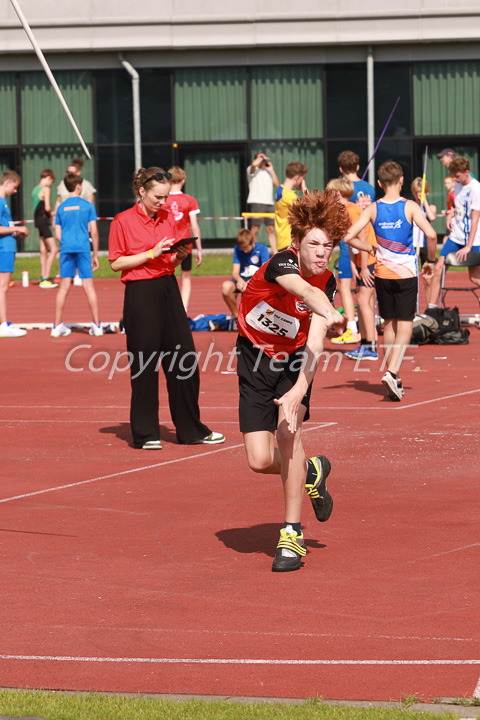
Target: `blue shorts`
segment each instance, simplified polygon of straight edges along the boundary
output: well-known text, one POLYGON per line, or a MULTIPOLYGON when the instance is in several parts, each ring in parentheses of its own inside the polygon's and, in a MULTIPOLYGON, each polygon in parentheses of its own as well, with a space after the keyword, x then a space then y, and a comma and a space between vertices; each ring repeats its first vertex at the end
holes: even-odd
POLYGON ((14 252, 0 252, 0 272, 5 272, 13 273, 14 271, 15 255, 17 254, 14 252))
POLYGON ((350 258, 349 247, 342 239, 339 244, 340 253, 339 257, 338 270, 338 278, 343 279, 351 279, 353 276, 350 258))
POLYGON ((80 278, 83 279, 93 278, 91 256, 90 251, 72 253, 60 251, 60 278, 75 277, 77 267, 78 269, 80 278))
MULTIPOLYGON (((440 253, 440 257, 446 257, 446 255, 452 252, 455 253, 464 248, 464 245, 460 245, 449 238, 445 241, 440 253)), ((477 252, 480 250, 480 246, 473 246, 471 250, 477 252)))

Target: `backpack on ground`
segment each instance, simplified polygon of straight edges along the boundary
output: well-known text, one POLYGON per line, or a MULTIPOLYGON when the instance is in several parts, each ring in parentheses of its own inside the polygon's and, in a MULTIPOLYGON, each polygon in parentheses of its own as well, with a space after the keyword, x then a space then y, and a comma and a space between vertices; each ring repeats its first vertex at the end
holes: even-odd
POLYGON ((419 345, 423 345, 431 342, 431 338, 438 332, 439 324, 435 318, 426 314, 420 314, 415 317, 413 324, 413 328, 411 340, 411 344, 419 345))
POLYGON ((436 338, 435 343, 441 345, 464 344, 469 344, 469 339, 470 331, 466 328, 459 328, 456 330, 447 331, 436 338))
POLYGON ((450 308, 428 308, 425 313, 426 315, 435 319, 438 324, 438 329, 430 341, 431 342, 436 342, 436 339, 445 333, 455 331, 460 328, 460 319, 458 307, 450 308))
POLYGON ((460 317, 458 307, 452 308, 431 308, 426 310, 426 315, 436 321, 438 325, 438 329, 432 333, 428 342, 441 345, 468 344, 470 333, 468 329, 460 327, 460 317))

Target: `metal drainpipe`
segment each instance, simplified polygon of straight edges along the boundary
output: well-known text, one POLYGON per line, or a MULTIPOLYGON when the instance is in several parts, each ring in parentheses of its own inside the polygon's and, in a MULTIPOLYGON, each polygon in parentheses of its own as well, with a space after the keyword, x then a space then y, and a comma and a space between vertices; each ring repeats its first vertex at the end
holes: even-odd
MULTIPOLYGON (((367 132, 368 158, 372 157, 375 147, 375 135, 374 112, 374 59, 372 46, 368 46, 367 53, 367 132)), ((375 160, 373 160, 368 171, 368 180, 375 188, 375 160)))
POLYGON ((140 100, 140 78, 138 73, 135 69, 129 62, 125 60, 122 54, 119 54, 119 60, 123 66, 132 78, 133 117, 134 131, 134 144, 135 168, 138 169, 142 167, 141 129, 140 100))

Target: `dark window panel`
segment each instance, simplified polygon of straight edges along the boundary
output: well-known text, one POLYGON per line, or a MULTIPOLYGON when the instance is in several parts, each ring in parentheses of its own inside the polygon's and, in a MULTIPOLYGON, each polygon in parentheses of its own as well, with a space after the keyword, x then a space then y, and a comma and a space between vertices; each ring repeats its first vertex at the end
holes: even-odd
POLYGON ((359 176, 361 177, 368 162, 367 149, 367 145, 366 141, 356 140, 342 140, 340 141, 329 141, 327 144, 328 159, 327 163, 328 173, 327 181, 340 176, 337 160, 338 156, 342 151, 349 150, 360 156, 360 165, 359 176))
POLYGON ((380 135, 395 104, 396 100, 400 95, 400 99, 385 136, 399 137, 411 135, 411 117, 409 71, 409 66, 405 63, 376 63, 374 67, 374 97, 375 119, 375 135, 380 135))
MULTIPOLYGON (((393 160, 399 163, 402 167, 404 171, 404 182, 402 195, 406 197, 411 197, 410 187, 414 177, 412 165, 412 144, 411 140, 384 139, 380 146, 375 159, 375 166, 377 170, 384 161, 393 160)), ((382 196, 384 195, 379 187, 379 195, 382 196)), ((379 140, 376 137, 376 142, 379 140)))
POLYGON ((155 166, 163 168, 165 170, 172 166, 172 147, 168 146, 142 146, 142 164, 144 167, 155 166))
POLYGON ((131 78, 125 70, 110 70, 108 71, 97 71, 96 76, 96 106, 97 128, 97 143, 133 143, 133 122, 132 91, 131 78))
POLYGON ((100 199, 99 204, 99 215, 103 216, 115 214, 134 204, 134 196, 132 188, 132 183, 134 171, 134 151, 133 146, 118 146, 116 147, 98 147, 98 195, 100 199))
POLYGON ((367 136, 367 96, 366 65, 326 65, 326 84, 327 94, 326 101, 328 138, 362 138, 367 136))
POLYGON ((154 69, 145 69, 140 71, 141 130, 142 142, 155 142, 170 141, 172 137, 171 88, 170 75, 169 71, 162 71, 154 69))

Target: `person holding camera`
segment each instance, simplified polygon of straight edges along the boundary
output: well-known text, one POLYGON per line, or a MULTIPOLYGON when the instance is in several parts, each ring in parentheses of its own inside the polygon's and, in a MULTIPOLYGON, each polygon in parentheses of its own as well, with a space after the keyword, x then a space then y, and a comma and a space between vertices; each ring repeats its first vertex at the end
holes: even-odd
MULTIPOLYGON (((252 213, 256 212, 261 213, 274 213, 273 187, 279 187, 280 183, 274 169, 271 161, 262 151, 256 154, 255 158, 247 169, 247 176, 249 187, 249 192, 247 200, 248 211, 252 213)), ((254 235, 254 241, 260 226, 264 224, 266 227, 269 245, 273 253, 276 253, 276 244, 274 222, 274 217, 269 218, 253 218, 251 221, 251 229, 254 235)))

